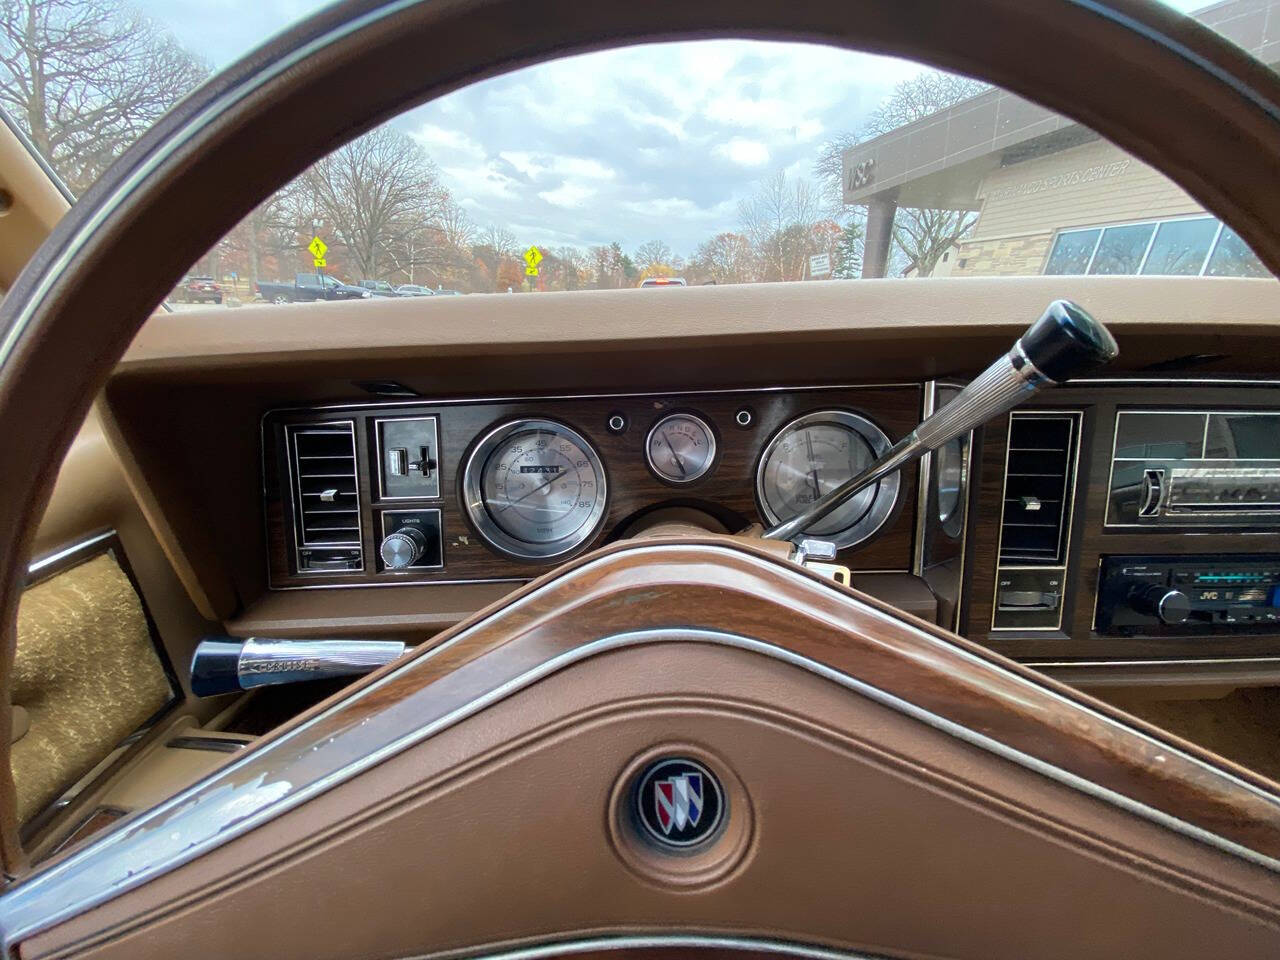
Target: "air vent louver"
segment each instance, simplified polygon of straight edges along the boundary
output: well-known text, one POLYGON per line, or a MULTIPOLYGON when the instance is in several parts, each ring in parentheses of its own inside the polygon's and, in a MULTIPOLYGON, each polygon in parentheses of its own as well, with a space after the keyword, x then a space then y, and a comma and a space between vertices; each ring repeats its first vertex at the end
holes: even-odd
POLYGON ((334 422, 289 426, 287 432, 293 479, 295 509, 295 530, 301 567, 361 568, 360 506, 353 421, 334 422), (344 558, 357 562, 340 562, 344 558))
POLYGON ((1065 527, 1074 483, 1076 444, 1077 414, 1015 413, 1011 415, 1003 510, 1000 537, 999 564, 1003 567, 1030 566, 1062 566, 1065 562, 1067 539, 1065 527))

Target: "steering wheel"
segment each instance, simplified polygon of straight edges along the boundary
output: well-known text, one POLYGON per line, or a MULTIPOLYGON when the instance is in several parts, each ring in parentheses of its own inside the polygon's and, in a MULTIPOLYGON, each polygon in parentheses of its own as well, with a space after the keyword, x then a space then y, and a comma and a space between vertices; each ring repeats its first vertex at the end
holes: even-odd
MULTIPOLYGON (((29 876, 16 835, 8 763, 0 780, 0 855, 13 884, 0 900, 4 948, 24 956, 412 956, 453 951, 539 955, 696 950, 738 954, 948 956, 1273 956, 1280 945, 1280 802, 1266 782, 950 634, 813 576, 760 546, 731 538, 694 536, 622 543, 567 563, 419 652, 306 714, 182 794, 29 876)), ((1274 272, 1280 256, 1280 81, 1206 28, 1146 0, 972 0, 827 0, 594 4, 505 0, 351 1, 324 10, 211 80, 159 122, 71 209, 0 306, 0 631, 0 682, 8 682, 26 556, 63 453, 128 342, 184 269, 268 194, 322 155, 403 109, 479 79, 556 56, 636 42, 719 36, 813 41, 906 57, 989 80, 1083 122, 1171 177, 1239 233, 1274 272)))

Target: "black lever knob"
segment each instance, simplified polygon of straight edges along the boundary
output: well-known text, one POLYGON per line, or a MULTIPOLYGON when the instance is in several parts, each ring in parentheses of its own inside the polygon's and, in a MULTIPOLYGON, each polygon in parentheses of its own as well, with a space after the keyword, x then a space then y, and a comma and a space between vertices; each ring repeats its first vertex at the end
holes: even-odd
POLYGON ((1039 320, 1018 339, 1017 348, 1043 375, 1056 382, 1061 383, 1098 368, 1118 356, 1118 345, 1110 332, 1078 304, 1065 300, 1058 300, 1051 303, 1039 320))

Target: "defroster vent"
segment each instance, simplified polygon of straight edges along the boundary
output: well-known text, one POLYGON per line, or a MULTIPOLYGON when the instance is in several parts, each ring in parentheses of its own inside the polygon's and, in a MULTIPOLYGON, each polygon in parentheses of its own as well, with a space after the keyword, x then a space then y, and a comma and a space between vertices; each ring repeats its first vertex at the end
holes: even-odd
POLYGON ((299 572, 347 571, 363 569, 360 521, 360 506, 354 422, 345 421, 291 425, 286 428, 292 477, 297 563, 299 572))

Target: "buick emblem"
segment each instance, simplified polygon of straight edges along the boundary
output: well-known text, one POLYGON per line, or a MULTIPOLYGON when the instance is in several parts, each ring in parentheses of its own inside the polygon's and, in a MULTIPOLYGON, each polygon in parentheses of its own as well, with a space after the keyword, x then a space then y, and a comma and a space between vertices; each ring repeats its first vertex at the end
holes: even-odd
POLYGON ((703 842, 715 834, 724 816, 724 799, 719 781, 706 767, 692 760, 673 758, 659 761, 648 767, 636 782, 634 802, 637 818, 649 838, 664 846, 687 848, 703 842))

